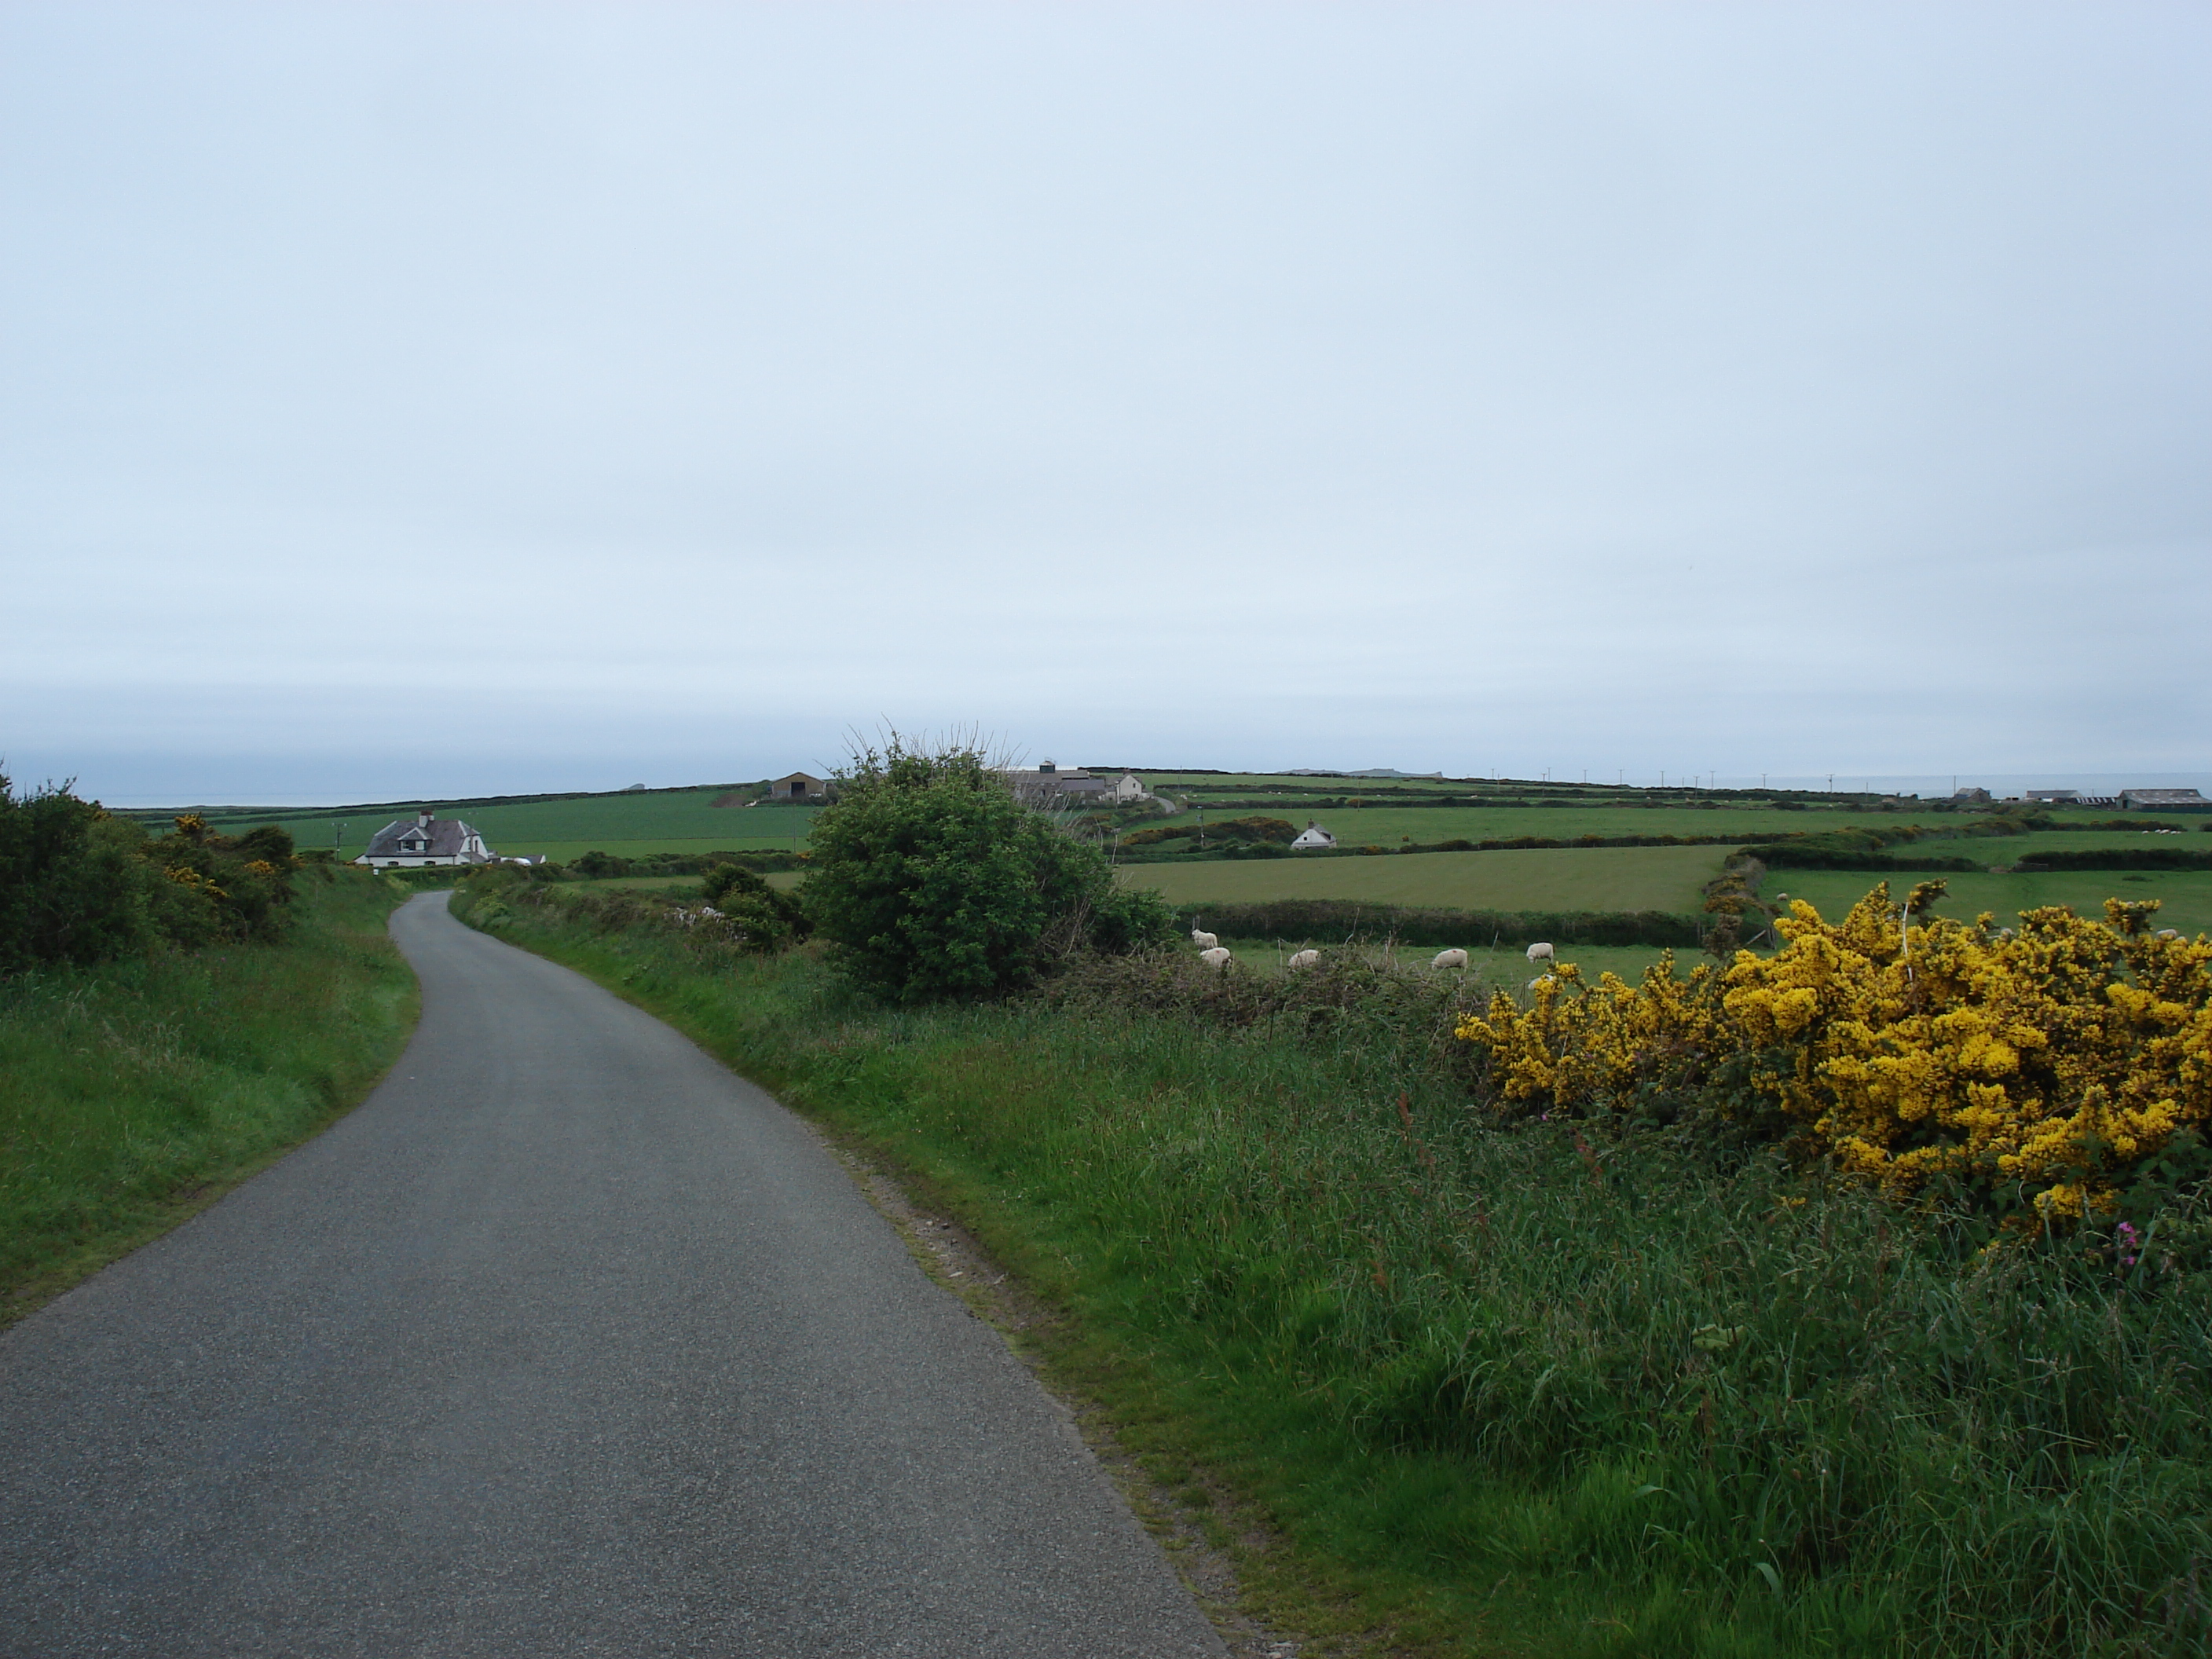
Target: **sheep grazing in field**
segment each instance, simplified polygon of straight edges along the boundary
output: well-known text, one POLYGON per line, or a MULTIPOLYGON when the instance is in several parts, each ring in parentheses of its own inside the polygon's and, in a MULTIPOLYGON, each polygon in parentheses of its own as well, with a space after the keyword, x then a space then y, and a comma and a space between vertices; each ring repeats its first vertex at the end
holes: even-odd
POLYGON ((1528 945, 1526 952, 1527 959, 1533 963, 1540 961, 1556 962, 1556 954, 1553 945, 1547 942, 1537 942, 1528 945))
POLYGON ((1203 951, 1218 948, 1218 939, 1214 933, 1194 928, 1190 934, 1193 943, 1203 951))
POLYGON ((1465 969, 1468 964, 1468 952, 1465 949, 1454 948, 1441 951, 1435 956, 1431 965, 1432 969, 1465 969))
POLYGON ((1216 945, 1200 952, 1200 959, 1216 970, 1224 970, 1233 959, 1231 952, 1216 945))
POLYGON ((1317 964, 1320 959, 1320 953, 1316 949, 1306 948, 1297 952, 1288 958, 1285 967, 1291 969, 1306 968, 1317 964))

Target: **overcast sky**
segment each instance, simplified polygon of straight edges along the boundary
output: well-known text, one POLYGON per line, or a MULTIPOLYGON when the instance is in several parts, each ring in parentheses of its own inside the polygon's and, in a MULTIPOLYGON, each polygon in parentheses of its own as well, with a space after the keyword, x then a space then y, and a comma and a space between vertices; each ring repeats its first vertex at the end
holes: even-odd
POLYGON ((361 799, 743 779, 837 760, 848 729, 981 727, 1034 761, 1593 775, 2197 774, 2212 766, 2212 7, 2191 5, 39 5, 0 9, 0 754, 19 784, 72 775, 110 800, 361 799))

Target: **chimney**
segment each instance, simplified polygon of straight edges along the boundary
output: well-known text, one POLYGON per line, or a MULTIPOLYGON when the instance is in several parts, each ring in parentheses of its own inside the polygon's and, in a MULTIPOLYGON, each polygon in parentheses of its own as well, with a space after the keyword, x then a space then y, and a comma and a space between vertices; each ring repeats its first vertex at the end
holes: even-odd
POLYGON ((427 829, 432 823, 434 816, 430 810, 426 807, 418 811, 418 827, 427 829))

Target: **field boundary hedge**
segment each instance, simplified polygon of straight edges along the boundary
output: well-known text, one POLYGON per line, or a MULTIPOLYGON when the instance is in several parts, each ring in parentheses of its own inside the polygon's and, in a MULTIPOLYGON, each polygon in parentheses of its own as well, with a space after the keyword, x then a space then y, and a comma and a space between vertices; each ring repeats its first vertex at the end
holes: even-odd
POLYGON ((1233 938, 1396 939, 1406 944, 1471 946, 1486 941, 1520 945, 1542 940, 1562 945, 1699 947, 1705 934, 1698 917, 1662 912, 1507 912, 1395 906, 1365 902, 1323 899, 1286 899, 1240 903, 1177 907, 1183 926, 1204 925, 1211 932, 1233 938))
POLYGON ((2097 872, 2140 870, 2173 871, 2212 871, 2212 854, 2172 848, 2063 850, 2033 853, 2024 855, 2013 868, 2023 872, 2097 872))

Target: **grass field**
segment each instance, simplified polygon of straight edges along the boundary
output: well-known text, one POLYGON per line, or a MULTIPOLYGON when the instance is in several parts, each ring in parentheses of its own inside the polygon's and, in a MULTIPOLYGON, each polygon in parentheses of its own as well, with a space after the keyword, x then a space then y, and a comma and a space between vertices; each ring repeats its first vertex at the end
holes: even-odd
MULTIPOLYGON (((787 805, 717 808, 711 804, 730 787, 711 786, 695 789, 604 794, 539 802, 452 808, 434 800, 422 803, 441 816, 463 817, 482 832, 495 851, 504 854, 532 854, 565 863, 592 848, 634 857, 649 852, 786 849, 808 831, 816 808, 787 805)), ((319 811, 218 818, 213 822, 225 829, 273 821, 285 825, 302 848, 337 847, 348 859, 365 851, 369 837, 402 812, 389 809, 371 813, 319 811)))
POLYGON ((171 953, 77 970, 23 973, 0 982, 0 1323, 18 1316, 125 1250, 173 1225, 360 1099, 397 1055, 414 1021, 416 982, 384 931, 386 916, 406 893, 364 872, 338 872, 300 879, 295 926, 285 942, 171 953))
MULTIPOLYGON (((1463 976, 1486 994, 1493 988, 1519 994, 1540 969, 1529 963, 1522 947, 1512 945, 1487 946, 1482 940, 1469 941, 1470 963, 1463 976)), ((1576 965, 1585 979, 1594 982, 1601 973, 1611 972, 1632 984, 1666 953, 1662 946, 1560 946, 1558 959, 1576 965)), ((1340 942, 1318 938, 1285 940, 1221 937, 1243 969, 1267 976, 1283 973, 1289 955, 1304 945, 1312 945, 1327 954, 1344 947, 1340 942)), ((1442 946, 1401 946, 1394 952, 1399 962, 1418 966, 1428 963, 1442 946)), ((1711 963, 1712 958, 1696 951, 1679 949, 1674 952, 1680 971, 1686 975, 1698 965, 1711 963)))
POLYGON ((1176 866, 1122 866, 1118 875, 1126 884, 1157 890, 1173 904, 1186 908, 1209 901, 1237 902, 1285 897, 1352 899, 1382 903, 1473 909, 1530 910, 1657 910, 1686 914, 1700 909, 1702 884, 1717 874, 1727 848, 1715 847, 1511 851, 1302 860, 1297 858, 1176 866))
MULTIPOLYGON (((1524 798, 1559 786, 1403 781, 1298 780, 1277 775, 1146 774, 1148 782, 1206 799, 1252 801, 1250 808, 1208 806, 1207 817, 1255 811, 1303 824, 1316 818, 1348 847, 1543 836, 1566 840, 1586 835, 1721 836, 1737 844, 1799 832, 1904 825, 1964 826, 1968 817, 1914 806, 1896 813, 1823 807, 1787 811, 1727 795, 1698 798, 1693 792, 1612 791, 1562 804, 1436 807, 1391 805, 1392 798, 1442 788, 1524 798), (1314 806, 1322 794, 1356 796, 1372 803, 1359 808, 1314 806)), ((804 842, 816 809, 802 806, 714 807, 736 785, 708 785, 465 807, 426 801, 435 811, 469 820, 502 854, 530 854, 566 863, 594 848, 632 858, 654 853, 787 850, 804 842)), ((348 859, 364 851, 369 836, 404 811, 393 805, 370 811, 314 811, 217 817, 218 828, 275 821, 288 828, 303 848, 336 848, 348 859)), ((2156 844, 2197 846, 2184 837, 2207 820, 2176 817, 2182 835, 2155 842, 2137 833, 2057 832, 2017 838, 1933 842, 1937 853, 2006 864, 2034 850, 2156 844)), ((2078 811, 2058 816, 2087 822, 2110 812, 2078 811)), ((1198 819, 1188 813, 1174 819, 1140 821, 1194 824, 1198 819)))

